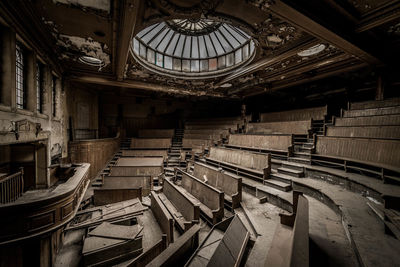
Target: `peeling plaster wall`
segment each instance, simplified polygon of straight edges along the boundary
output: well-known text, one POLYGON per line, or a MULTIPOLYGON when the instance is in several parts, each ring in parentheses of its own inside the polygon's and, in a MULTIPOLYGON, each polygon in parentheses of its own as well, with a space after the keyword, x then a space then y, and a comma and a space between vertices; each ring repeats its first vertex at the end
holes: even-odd
POLYGON ((54 3, 59 3, 69 5, 73 5, 91 8, 98 10, 105 11, 108 13, 110 13, 110 0, 53 0, 54 3))
MULTIPOLYGON (((73 50, 78 51, 84 54, 84 55, 97 58, 103 61, 105 67, 110 64, 110 58, 109 54, 105 52, 108 48, 106 44, 103 44, 93 40, 92 38, 85 38, 60 34, 58 39, 57 44, 69 50, 73 50)), ((69 58, 69 55, 63 54, 63 58, 69 58)))

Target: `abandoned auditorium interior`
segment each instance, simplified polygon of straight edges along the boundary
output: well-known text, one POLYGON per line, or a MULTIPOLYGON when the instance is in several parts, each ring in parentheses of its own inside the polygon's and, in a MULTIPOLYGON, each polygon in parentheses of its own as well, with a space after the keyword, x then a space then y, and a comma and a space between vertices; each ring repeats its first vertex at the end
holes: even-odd
POLYGON ((325 266, 392 267, 400 265, 400 0, 4 0, 0 0, 0 267, 119 266, 245 266, 290 267, 325 266))

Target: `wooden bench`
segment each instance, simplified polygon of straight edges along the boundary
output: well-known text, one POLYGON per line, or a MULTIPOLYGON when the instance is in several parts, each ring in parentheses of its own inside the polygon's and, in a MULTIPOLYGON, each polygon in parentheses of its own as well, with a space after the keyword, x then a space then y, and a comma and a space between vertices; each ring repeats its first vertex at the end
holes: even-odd
POLYGON ((368 200, 367 204, 372 210, 381 219, 384 224, 385 229, 385 233, 391 235, 400 241, 400 197, 387 195, 382 195, 384 202, 384 206, 368 200))
POLYGON ((365 172, 381 178, 384 182, 387 179, 400 180, 400 154, 397 152, 400 151, 400 140, 390 140, 359 138, 335 137, 317 136, 316 149, 316 154, 312 154, 311 157, 312 163, 316 165, 338 167, 346 171, 351 170, 365 172))
POLYGON ((117 183, 114 183, 110 180, 105 180, 105 182, 102 186, 98 188, 94 188, 93 198, 95 206, 99 206, 119 202, 131 199, 136 198, 142 199, 142 187, 132 187, 128 181, 121 181, 117 183))
POLYGON ((394 106, 390 107, 370 108, 365 109, 361 109, 341 110, 341 117, 353 117, 370 116, 383 115, 387 115, 400 114, 400 106, 394 106))
POLYGON ((237 174, 249 177, 258 180, 262 182, 270 177, 271 169, 271 155, 240 150, 223 148, 219 147, 212 147, 210 149, 208 157, 204 158, 206 162, 214 166, 219 167, 237 174))
POLYGON ((174 129, 139 129, 138 132, 138 137, 141 138, 172 138, 174 135, 174 129))
POLYGON ((251 123, 247 124, 247 132, 245 133, 262 134, 280 133, 285 134, 308 134, 309 129, 311 129, 311 120, 302 120, 300 121, 287 121, 273 122, 255 123, 251 123))
POLYGON ((179 266, 183 266, 186 262, 192 253, 195 251, 199 244, 199 236, 200 226, 194 225, 166 249, 149 263, 145 266, 150 267, 156 267, 179 266))
POLYGON ((207 134, 185 133, 184 136, 185 139, 203 139, 216 141, 216 142, 222 139, 221 135, 219 134, 207 134))
POLYGON ((231 175, 220 170, 206 165, 201 163, 195 162, 194 167, 193 176, 197 177, 200 181, 206 179, 208 184, 224 192, 225 200, 229 203, 231 208, 234 209, 240 207, 240 203, 242 199, 242 178, 231 175))
POLYGON ((172 217, 162 201, 160 200, 158 195, 153 191, 152 191, 150 195, 151 201, 151 209, 154 215, 164 234, 166 234, 167 238, 167 244, 175 242, 174 241, 174 221, 172 217))
POLYGON ((104 182, 105 181, 114 184, 114 186, 118 186, 122 188, 123 186, 132 187, 141 187, 142 189, 142 195, 145 196, 149 195, 151 190, 153 189, 153 177, 149 175, 144 175, 146 176, 105 176, 104 182))
POLYGON ((141 149, 167 149, 171 147, 172 143, 171 138, 132 138, 131 141, 130 148, 141 149))
POLYGON ((181 192, 185 192, 190 199, 191 197, 195 203, 196 200, 200 202, 200 211, 204 216, 205 220, 212 224, 215 224, 222 220, 224 216, 224 193, 221 191, 209 185, 198 179, 192 175, 182 170, 177 168, 175 171, 175 175, 180 174, 182 178, 181 183, 181 188, 185 190, 181 192))
POLYGON ((273 239, 272 244, 268 252, 264 266, 284 267, 295 266, 309 266, 309 209, 308 200, 303 196, 301 192, 293 191, 293 213, 290 215, 280 214, 281 220, 281 224, 277 226, 273 239))
POLYGON ((185 134, 201 134, 218 135, 222 137, 222 138, 226 138, 228 137, 230 133, 229 130, 223 129, 186 129, 184 133, 185 134))
POLYGON ((203 129, 222 130, 229 130, 230 132, 233 131, 237 131, 240 126, 237 124, 218 124, 212 125, 202 124, 199 124, 195 125, 185 125, 185 129, 193 130, 198 129, 203 129))
POLYGON ((326 114, 327 114, 327 106, 323 106, 323 107, 300 109, 284 111, 276 112, 264 113, 260 114, 260 122, 274 122, 293 121, 308 120, 312 119, 317 120, 322 120, 324 119, 326 114))
POLYGON ((120 157, 117 162, 116 165, 110 166, 110 176, 144 176, 148 175, 153 177, 158 176, 163 173, 164 164, 162 157, 120 157))
POLYGON ((123 157, 163 157, 163 158, 165 161, 168 157, 168 151, 164 149, 165 150, 148 150, 130 149, 125 149, 120 152, 122 152, 121 155, 123 157))
POLYGON ((376 115, 378 116, 358 117, 349 117, 347 118, 333 117, 333 122, 335 126, 377 126, 386 125, 384 126, 395 125, 400 126, 400 115, 376 115))
POLYGON ((192 147, 196 147, 200 146, 205 147, 209 147, 213 145, 213 141, 209 139, 193 139, 183 138, 182 141, 182 145, 183 149, 191 149, 192 147))
POLYGON ((244 252, 245 252, 250 235, 243 223, 238 216, 233 216, 229 218, 213 226, 213 227, 199 247, 186 264, 187 267, 194 266, 241 266, 241 262, 244 252))
POLYGON ((289 134, 275 134, 265 135, 243 134, 230 134, 228 144, 236 146, 263 149, 277 150, 289 152, 289 147, 293 146, 293 136, 289 134))
POLYGON ((400 140, 400 125, 384 126, 385 125, 379 126, 338 126, 326 126, 326 136, 339 137, 365 138, 384 139, 395 139, 400 140))
POLYGON ((193 225, 198 223, 199 221, 200 212, 199 203, 194 201, 188 197, 183 193, 171 182, 167 179, 165 179, 163 185, 162 192, 159 197, 163 202, 172 215, 178 228, 181 232, 185 232, 193 225))
POLYGON ((385 107, 396 106, 400 106, 400 98, 390 98, 392 99, 378 100, 368 101, 348 103, 348 109, 359 109, 376 108, 385 107))

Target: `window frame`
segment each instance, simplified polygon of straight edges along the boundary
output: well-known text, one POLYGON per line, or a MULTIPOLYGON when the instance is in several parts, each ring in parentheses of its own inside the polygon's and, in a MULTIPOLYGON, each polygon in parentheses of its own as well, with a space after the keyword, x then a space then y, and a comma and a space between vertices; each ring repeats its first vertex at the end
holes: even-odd
POLYGON ((27 107, 27 97, 26 74, 26 51, 25 53, 26 48, 23 45, 23 44, 17 41, 15 47, 16 54, 15 67, 15 71, 16 75, 15 80, 16 106, 19 109, 26 109, 27 107))

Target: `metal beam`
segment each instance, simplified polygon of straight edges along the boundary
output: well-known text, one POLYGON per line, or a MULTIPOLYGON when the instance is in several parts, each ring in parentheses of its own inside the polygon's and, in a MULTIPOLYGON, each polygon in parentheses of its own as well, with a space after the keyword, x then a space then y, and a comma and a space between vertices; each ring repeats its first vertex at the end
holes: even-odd
POLYGON ((277 0, 266 8, 273 14, 288 22, 294 26, 314 36, 319 39, 329 43, 342 50, 343 51, 355 56, 366 62, 370 64, 376 64, 380 65, 382 64, 379 59, 364 50, 351 42, 344 37, 336 33, 315 21, 284 2, 281 0, 277 0))
POLYGON ((142 7, 143 1, 137 0, 122 0, 120 7, 120 18, 118 28, 116 56, 116 68, 115 66, 117 80, 122 81, 124 78, 125 67, 127 62, 131 42, 138 17, 139 12, 142 7))

